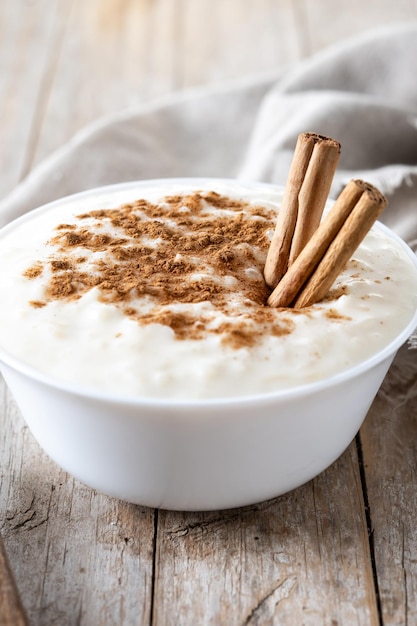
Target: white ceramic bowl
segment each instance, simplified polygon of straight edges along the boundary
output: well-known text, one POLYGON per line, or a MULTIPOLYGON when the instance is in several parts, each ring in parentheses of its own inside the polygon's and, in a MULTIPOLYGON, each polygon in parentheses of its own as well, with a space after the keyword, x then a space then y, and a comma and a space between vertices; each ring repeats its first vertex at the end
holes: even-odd
MULTIPOLYGON (((46 453, 69 473, 84 483, 104 493, 138 504, 177 510, 203 510, 236 507, 264 500, 284 493, 308 481, 330 465, 348 446, 359 429, 397 351, 417 325, 417 310, 412 320, 386 348, 353 368, 324 380, 288 390, 257 396, 232 399, 192 401, 188 402, 129 399, 104 393, 90 392, 76 386, 55 381, 0 350, 1 371, 32 433, 46 453)), ((417 259, 404 243, 405 248, 417 269, 417 259)))

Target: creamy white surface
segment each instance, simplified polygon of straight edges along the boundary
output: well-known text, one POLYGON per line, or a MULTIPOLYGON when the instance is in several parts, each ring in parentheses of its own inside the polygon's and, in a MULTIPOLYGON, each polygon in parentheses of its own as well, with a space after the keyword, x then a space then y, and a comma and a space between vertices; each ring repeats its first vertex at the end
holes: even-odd
MULTIPOLYGON (((329 302, 319 303, 304 313, 284 313, 292 317, 296 328, 285 336, 265 336, 261 343, 250 348, 235 349, 221 345, 221 335, 211 333, 199 340, 178 340, 170 328, 159 324, 143 325, 127 317, 117 307, 99 302, 95 288, 76 301, 56 300, 41 308, 34 308, 28 302, 43 299, 43 278, 29 280, 21 275, 33 262, 48 256, 44 244, 57 224, 74 222, 77 214, 99 208, 109 208, 142 197, 154 200, 167 194, 193 190, 187 187, 175 188, 164 189, 132 188, 114 194, 85 196, 47 211, 36 212, 17 225, 5 230, 0 238, 0 348, 54 378, 108 392, 130 396, 187 399, 248 395, 293 387, 321 379, 355 365, 382 349, 408 324, 417 306, 417 270, 401 246, 378 228, 373 228, 337 281, 337 285, 349 285, 348 294, 329 302), (325 316, 330 308, 343 318, 329 319, 325 316)), ((281 201, 281 192, 262 187, 255 189, 210 184, 205 188, 270 206, 281 201)), ((188 306, 201 311, 209 310, 212 305, 207 302, 188 306)), ((284 314, 276 310, 277 317, 284 314)))

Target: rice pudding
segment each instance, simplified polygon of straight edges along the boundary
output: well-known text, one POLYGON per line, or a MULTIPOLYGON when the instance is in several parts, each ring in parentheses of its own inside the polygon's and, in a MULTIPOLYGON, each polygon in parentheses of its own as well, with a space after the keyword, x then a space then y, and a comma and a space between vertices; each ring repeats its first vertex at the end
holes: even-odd
POLYGON ((88 388, 129 397, 189 400, 262 394, 307 384, 346 370, 383 349, 408 325, 417 307, 417 269, 404 245, 378 224, 373 227, 321 303, 302 309, 266 307, 269 292, 262 275, 283 192, 269 185, 247 185, 231 181, 201 181, 159 181, 104 189, 71 197, 32 212, 2 230, 0 252, 0 349, 52 378, 88 388))

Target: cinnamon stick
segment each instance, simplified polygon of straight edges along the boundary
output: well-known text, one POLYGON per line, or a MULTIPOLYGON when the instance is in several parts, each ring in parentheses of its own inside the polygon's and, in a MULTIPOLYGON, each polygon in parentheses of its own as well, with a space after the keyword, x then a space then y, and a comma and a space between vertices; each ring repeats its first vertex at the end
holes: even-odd
POLYGON ((346 219, 356 204, 363 192, 363 187, 356 181, 350 181, 341 193, 332 209, 306 245, 298 257, 288 270, 268 299, 268 304, 273 307, 286 307, 291 305, 307 281, 313 273, 346 219))
POLYGON ((282 204, 272 241, 268 252, 264 272, 265 281, 272 289, 276 286, 289 267, 295 260, 319 224, 337 165, 340 153, 340 143, 332 139, 315 133, 301 133, 298 138, 286 185, 282 204))
POLYGON ((327 293, 336 278, 387 204, 385 197, 375 187, 359 179, 349 182, 338 198, 335 204, 284 277, 268 299, 268 304, 275 307, 292 306, 299 308, 305 307, 321 300, 327 293))
POLYGON ((303 308, 321 300, 326 295, 334 281, 351 257, 387 204, 386 198, 374 187, 360 180, 360 184, 364 186, 364 190, 357 203, 326 252, 317 269, 313 274, 294 303, 294 308, 303 308))

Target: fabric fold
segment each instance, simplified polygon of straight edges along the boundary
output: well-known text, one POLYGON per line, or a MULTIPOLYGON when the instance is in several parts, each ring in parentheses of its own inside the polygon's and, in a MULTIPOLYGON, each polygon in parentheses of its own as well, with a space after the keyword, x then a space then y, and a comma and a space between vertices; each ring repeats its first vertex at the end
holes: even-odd
POLYGON ((311 131, 331 136, 342 143, 342 155, 331 193, 335 197, 350 178, 360 177, 376 185, 388 196, 389 204, 381 218, 412 245, 417 246, 417 212, 415 199, 417 186, 417 82, 415 78, 415 60, 417 56, 417 23, 380 28, 332 47, 282 72, 218 87, 198 89, 173 95, 164 99, 99 121, 79 132, 70 142, 37 166, 30 174, 0 205, 0 225, 27 211, 56 198, 97 186, 139 179, 175 177, 213 177, 251 179, 284 185, 297 137, 300 132, 311 131))

